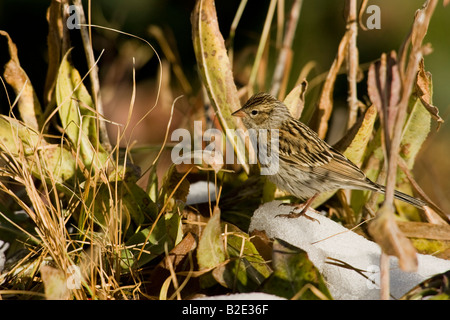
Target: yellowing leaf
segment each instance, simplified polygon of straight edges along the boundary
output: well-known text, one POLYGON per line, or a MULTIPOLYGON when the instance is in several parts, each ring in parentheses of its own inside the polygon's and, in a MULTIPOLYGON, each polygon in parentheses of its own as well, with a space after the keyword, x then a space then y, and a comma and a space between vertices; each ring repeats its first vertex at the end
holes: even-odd
POLYGON ((307 91, 308 82, 304 79, 301 83, 293 88, 283 101, 288 108, 291 114, 294 118, 299 119, 302 113, 304 106, 306 89, 307 91))
POLYGON ((35 131, 29 127, 15 119, 6 116, 0 115, 0 134, 1 138, 0 145, 0 149, 8 154, 21 160, 25 160, 24 165, 28 164, 34 176, 42 180, 51 179, 57 183, 61 183, 72 178, 76 173, 76 163, 72 153, 60 146, 62 145, 49 144, 35 131))
POLYGON ((82 82, 81 76, 68 60, 70 51, 68 51, 61 62, 56 83, 56 100, 60 118, 65 133, 68 138, 77 149, 80 148, 82 159, 85 165, 89 166, 94 162, 97 167, 101 167, 105 162, 108 156, 100 144, 97 134, 95 114, 94 113, 93 102, 87 90, 82 82))
POLYGON ((350 160, 358 166, 361 166, 366 149, 369 141, 372 136, 373 129, 377 114, 376 106, 372 105, 372 106, 368 108, 364 116, 362 123, 352 141, 345 151, 344 150, 344 155, 350 160))
MULTIPOLYGON (((192 13, 191 18, 193 43, 196 59, 201 77, 215 112, 224 132, 230 129, 236 129, 236 124, 235 120, 231 115, 232 111, 241 107, 233 77, 232 70, 224 43, 224 40, 220 32, 215 6, 214 0, 198 0, 192 13)), ((245 159, 245 145, 239 137, 236 142, 234 139, 229 139, 238 159, 247 173, 249 172, 248 165, 245 159)))
POLYGON ((216 267, 220 264, 225 261, 225 251, 220 221, 220 210, 216 207, 212 216, 209 220, 200 237, 199 242, 197 253, 197 258, 200 270, 212 268, 216 267))

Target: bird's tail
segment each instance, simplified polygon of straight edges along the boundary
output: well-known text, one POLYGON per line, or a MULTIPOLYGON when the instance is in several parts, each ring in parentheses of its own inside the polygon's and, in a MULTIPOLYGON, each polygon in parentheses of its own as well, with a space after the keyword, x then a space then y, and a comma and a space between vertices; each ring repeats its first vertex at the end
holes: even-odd
MULTIPOLYGON (((412 205, 418 208, 423 208, 423 207, 428 205, 428 203, 420 199, 415 198, 399 191, 395 190, 394 193, 394 197, 399 200, 403 201, 412 205)), ((369 182, 369 184, 374 188, 371 190, 385 194, 385 187, 381 185, 375 183, 367 179, 369 182)))

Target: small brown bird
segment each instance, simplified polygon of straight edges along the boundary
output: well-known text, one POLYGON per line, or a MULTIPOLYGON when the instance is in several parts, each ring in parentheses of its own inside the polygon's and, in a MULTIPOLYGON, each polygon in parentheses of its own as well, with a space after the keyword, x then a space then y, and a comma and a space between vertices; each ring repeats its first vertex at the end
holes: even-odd
MULTIPOLYGON (((276 173, 268 177, 276 186, 300 199, 309 199, 298 214, 293 211, 288 215, 280 215, 294 218, 305 214, 307 208, 318 194, 326 191, 340 189, 354 189, 367 190, 384 193, 385 187, 372 181, 354 164, 342 154, 318 137, 316 133, 300 121, 292 117, 286 105, 268 93, 259 93, 254 95, 246 102, 242 108, 233 113, 234 116, 241 117, 244 124, 248 129, 279 129, 279 168, 276 173)), ((420 208, 426 205, 425 202, 395 190, 395 198, 420 208)))

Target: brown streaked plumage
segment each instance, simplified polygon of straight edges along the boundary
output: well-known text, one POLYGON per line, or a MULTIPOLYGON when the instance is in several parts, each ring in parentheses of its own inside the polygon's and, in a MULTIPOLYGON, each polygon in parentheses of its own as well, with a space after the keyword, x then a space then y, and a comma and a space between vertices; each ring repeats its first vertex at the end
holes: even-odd
MULTIPOLYGON (((303 123, 291 116, 289 111, 283 103, 267 93, 259 93, 252 96, 241 109, 232 114, 242 118, 244 125, 249 129, 279 129, 279 172, 267 177, 278 187, 301 199, 311 199, 306 203, 309 204, 316 195, 322 192, 338 189, 354 189, 369 190, 381 193, 385 192, 385 187, 373 182, 354 164, 342 154, 318 137, 316 133, 303 123)), ((395 190, 394 197, 420 208, 426 205, 425 202, 395 190)), ((296 217, 304 213, 306 205, 301 213, 287 215, 291 217, 296 217)))

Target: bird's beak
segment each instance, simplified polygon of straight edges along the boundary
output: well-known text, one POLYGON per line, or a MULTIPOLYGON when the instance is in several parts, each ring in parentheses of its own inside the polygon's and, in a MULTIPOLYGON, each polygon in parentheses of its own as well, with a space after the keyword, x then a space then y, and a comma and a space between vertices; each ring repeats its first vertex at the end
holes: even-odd
POLYGON ((243 118, 244 116, 245 118, 245 112, 241 109, 238 110, 231 114, 234 116, 243 118))

